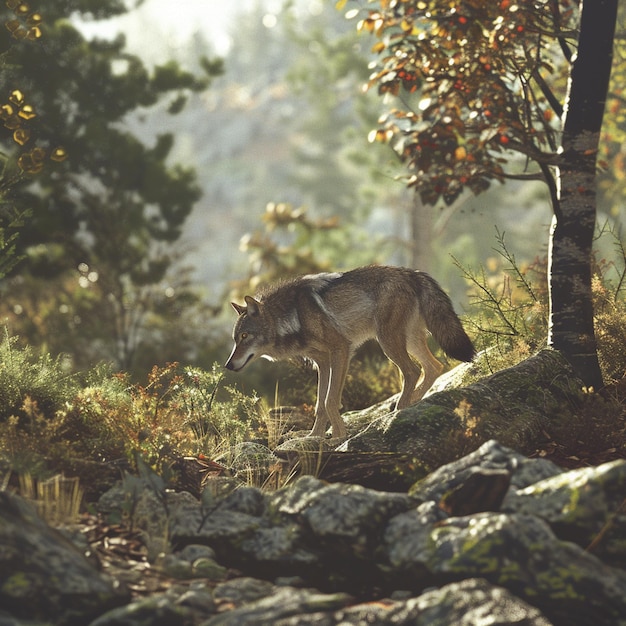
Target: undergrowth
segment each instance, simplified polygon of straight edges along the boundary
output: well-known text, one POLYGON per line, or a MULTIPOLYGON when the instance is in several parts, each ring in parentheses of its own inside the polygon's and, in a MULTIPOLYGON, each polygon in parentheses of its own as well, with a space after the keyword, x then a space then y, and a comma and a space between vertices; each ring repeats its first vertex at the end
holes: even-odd
MULTIPOLYGON (((34 486, 60 473, 81 477, 81 486, 94 492, 107 487, 124 473, 133 473, 141 463, 163 478, 166 484, 176 479, 177 461, 184 457, 206 458, 206 473, 231 470, 239 464, 240 476, 254 484, 280 486, 282 480, 272 468, 272 449, 293 425, 293 415, 300 415, 304 423, 311 418, 311 406, 315 399, 315 373, 296 368, 282 383, 280 402, 272 409, 255 395, 247 395, 224 382, 220 365, 206 371, 174 364, 153 368, 143 384, 133 383, 129 377, 101 366, 81 374, 70 373, 66 359, 36 352, 5 333, 0 343, 0 488, 22 488, 32 479, 34 486), (291 422, 286 420, 280 404, 294 404, 288 411, 291 422)), ((611 447, 626 450, 625 400, 626 396, 626 303, 626 252, 618 236, 605 229, 603 235, 613 237, 617 261, 595 260, 593 287, 599 360, 608 386, 602 393, 584 394, 570 406, 559 407, 543 434, 543 453, 555 455, 565 463, 600 455, 611 447)), ((463 321, 480 352, 474 375, 476 379, 515 364, 545 346, 548 330, 547 264, 543 258, 522 266, 508 250, 503 232, 496 235, 499 264, 474 271, 457 264, 469 284, 472 314, 463 321)), ((377 352, 365 349, 352 364, 343 397, 344 411, 360 409, 386 399, 398 391, 400 382, 395 366, 377 352)), ((479 423, 467 422, 467 432, 446 452, 455 458, 472 449, 482 436, 479 423)))
MULTIPOLYGON (((463 266, 456 258, 455 263, 468 283, 471 314, 463 321, 478 350, 482 352, 476 373, 483 376, 516 364, 547 345, 549 317, 548 258, 536 258, 532 263, 520 264, 507 246, 504 233, 496 230, 496 246, 497 260, 492 261, 490 270, 483 266, 476 270, 463 266)), ((618 234, 606 226, 598 231, 597 238, 611 241, 615 252, 615 261, 594 255, 592 271, 592 295, 594 304, 595 330, 599 360, 604 379, 608 383, 619 381, 626 372, 626 302, 624 297, 626 288, 626 250, 618 234)))
POLYGON ((1 362, 0 393, 5 400, 4 410, 0 419, 0 483, 8 484, 21 476, 32 476, 34 480, 46 480, 59 472, 81 474, 92 487, 105 467, 112 469, 113 476, 124 471, 136 471, 138 459, 167 479, 173 479, 173 466, 180 457, 203 455, 212 459, 230 448, 255 437, 262 420, 257 397, 244 395, 231 386, 223 386, 220 368, 216 365, 209 371, 182 367, 174 363, 151 371, 145 384, 133 384, 126 375, 112 372, 104 367, 98 367, 79 378, 68 378, 61 361, 35 357, 30 349, 18 349, 15 341, 6 337, 0 346, 1 353, 10 352, 12 358, 1 362))
MULTIPOLYGON (((622 458, 626 453, 626 304, 624 296, 626 285, 626 250, 616 231, 603 227, 597 235, 613 244, 615 261, 594 255, 592 271, 592 295, 594 302, 595 330, 599 360, 606 386, 601 390, 580 389, 578 397, 552 411, 548 423, 531 425, 535 430, 527 445, 515 440, 507 441, 505 433, 500 435, 499 442, 528 454, 547 456, 563 466, 577 467, 582 464, 599 463, 612 458, 622 458)), ((473 368, 472 379, 478 379, 517 364, 547 345, 549 315, 548 272, 547 258, 536 258, 532 263, 520 265, 507 247, 504 233, 496 232, 498 261, 489 269, 470 270, 454 260, 470 286, 471 315, 463 321, 480 354, 473 368)), ((445 452, 448 456, 445 462, 468 453, 484 440, 484 420, 468 420, 466 433, 455 433, 445 452)))

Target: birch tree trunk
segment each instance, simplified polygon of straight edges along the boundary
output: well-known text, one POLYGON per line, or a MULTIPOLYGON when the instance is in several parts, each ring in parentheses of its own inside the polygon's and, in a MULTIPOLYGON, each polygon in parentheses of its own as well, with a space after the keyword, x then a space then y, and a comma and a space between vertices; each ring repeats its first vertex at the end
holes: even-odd
POLYGON ((618 0, 581 0, 581 21, 577 55, 573 62, 563 122, 562 156, 557 174, 558 192, 550 238, 549 269, 550 293, 550 326, 548 343, 564 355, 587 386, 599 389, 603 384, 598 358, 594 327, 591 281, 591 257, 596 218, 596 161, 601 128, 613 57, 613 46, 618 0))

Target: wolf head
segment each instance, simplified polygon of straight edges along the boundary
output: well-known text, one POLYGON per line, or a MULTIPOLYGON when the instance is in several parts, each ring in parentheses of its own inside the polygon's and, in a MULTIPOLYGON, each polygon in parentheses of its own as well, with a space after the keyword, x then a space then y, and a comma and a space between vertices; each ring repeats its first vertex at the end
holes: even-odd
POLYGON ((245 296, 245 306, 234 303, 230 303, 238 315, 233 331, 234 347, 225 365, 227 369, 234 371, 240 371, 249 363, 259 357, 263 356, 269 347, 269 342, 266 337, 263 316, 262 303, 249 296, 245 296))

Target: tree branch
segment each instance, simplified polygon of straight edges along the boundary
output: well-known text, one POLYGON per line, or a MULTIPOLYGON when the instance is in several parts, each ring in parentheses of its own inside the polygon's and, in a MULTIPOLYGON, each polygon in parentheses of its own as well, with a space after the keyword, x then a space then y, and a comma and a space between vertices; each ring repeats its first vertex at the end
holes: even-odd
MULTIPOLYGON (((562 35, 556 38, 565 58, 568 63, 571 63, 573 54, 564 36, 562 35)), ((560 32, 561 21, 562 23, 560 9, 559 0, 551 0, 550 4, 554 18, 554 21, 560 32)))
POLYGON ((532 72, 531 77, 534 79, 538 86, 557 116, 560 118, 563 113, 563 106, 556 97, 540 73, 537 66, 532 72))

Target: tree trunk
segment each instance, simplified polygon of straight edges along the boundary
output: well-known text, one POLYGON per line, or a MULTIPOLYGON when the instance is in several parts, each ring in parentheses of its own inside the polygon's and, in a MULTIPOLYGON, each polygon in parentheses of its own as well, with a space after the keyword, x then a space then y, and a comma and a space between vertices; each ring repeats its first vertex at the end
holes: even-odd
POLYGON ((577 54, 573 62, 563 123, 562 158, 558 173, 559 192, 550 239, 550 321, 549 344, 564 355, 587 386, 597 389, 603 386, 594 331, 593 308, 591 285, 591 266, 592 244, 596 220, 596 160, 600 134, 613 57, 613 42, 616 20, 618 0, 584 0, 580 2, 581 10, 580 34, 577 54))
POLYGON ((432 271, 432 251, 433 229, 433 208, 429 206, 424 206, 421 200, 419 193, 413 192, 409 201, 410 251, 409 267, 428 272, 432 271))

